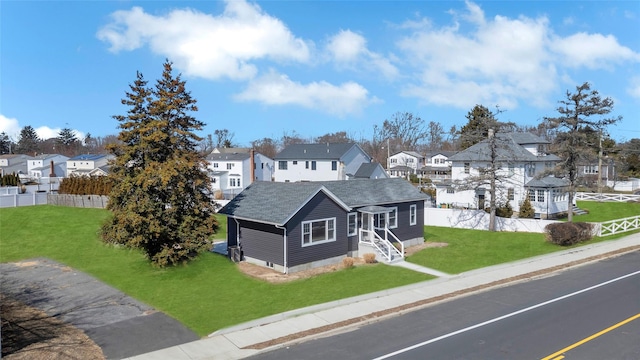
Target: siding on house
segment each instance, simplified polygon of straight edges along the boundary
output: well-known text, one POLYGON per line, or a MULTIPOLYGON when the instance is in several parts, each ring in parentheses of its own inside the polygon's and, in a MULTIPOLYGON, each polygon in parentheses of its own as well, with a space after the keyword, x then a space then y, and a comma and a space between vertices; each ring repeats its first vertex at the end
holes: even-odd
POLYGON ((284 250, 283 242, 284 236, 284 230, 271 225, 241 220, 240 221, 240 241, 242 245, 242 249, 245 257, 249 257, 258 260, 284 266, 284 262, 283 258, 284 250))
POLYGON ((287 246, 289 261, 288 267, 291 267, 338 256, 345 256, 348 250, 347 227, 347 218, 345 210, 329 198, 324 193, 320 192, 309 201, 306 206, 299 211, 287 224, 287 246), (302 247, 302 221, 309 221, 329 218, 335 218, 335 241, 302 247))

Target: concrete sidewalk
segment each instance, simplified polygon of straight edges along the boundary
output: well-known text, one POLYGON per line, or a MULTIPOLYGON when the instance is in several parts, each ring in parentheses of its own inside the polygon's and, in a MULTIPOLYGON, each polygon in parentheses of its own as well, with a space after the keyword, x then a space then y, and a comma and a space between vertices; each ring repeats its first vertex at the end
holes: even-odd
MULTIPOLYGON (((295 310, 267 317, 217 331, 207 338, 140 355, 132 358, 138 360, 161 359, 190 360, 213 359, 240 359, 291 342, 337 330, 344 327, 376 321, 445 300, 535 277, 544 276, 553 272, 633 251, 640 250, 640 232, 617 240, 607 241, 514 262, 471 271, 456 275, 449 275, 433 280, 295 310)), ((428 273, 433 269, 416 269, 428 273)))

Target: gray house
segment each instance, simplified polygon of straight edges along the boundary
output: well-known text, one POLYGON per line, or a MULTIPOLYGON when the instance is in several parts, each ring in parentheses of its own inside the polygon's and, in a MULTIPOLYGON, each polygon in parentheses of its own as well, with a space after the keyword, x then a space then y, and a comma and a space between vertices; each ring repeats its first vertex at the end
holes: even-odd
POLYGON ((258 265, 269 267, 286 273, 337 263, 347 256, 360 256, 360 251, 375 252, 388 261, 404 257, 404 247, 423 242, 424 203, 429 197, 402 178, 386 178, 382 179, 357 179, 346 181, 304 182, 294 183, 254 182, 218 212, 227 216, 227 236, 230 255, 258 265))

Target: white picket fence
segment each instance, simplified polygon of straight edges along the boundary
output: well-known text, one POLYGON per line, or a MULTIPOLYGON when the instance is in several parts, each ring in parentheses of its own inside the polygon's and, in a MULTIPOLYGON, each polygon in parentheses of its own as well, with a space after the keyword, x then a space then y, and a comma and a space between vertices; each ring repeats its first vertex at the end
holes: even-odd
POLYGON ((597 223, 598 228, 598 237, 607 236, 629 231, 637 230, 640 229, 640 215, 631 217, 613 220, 600 223, 597 223))
POLYGON ((576 200, 594 201, 617 202, 640 201, 640 195, 624 194, 618 194, 604 193, 606 194, 598 193, 594 193, 576 192, 576 200))

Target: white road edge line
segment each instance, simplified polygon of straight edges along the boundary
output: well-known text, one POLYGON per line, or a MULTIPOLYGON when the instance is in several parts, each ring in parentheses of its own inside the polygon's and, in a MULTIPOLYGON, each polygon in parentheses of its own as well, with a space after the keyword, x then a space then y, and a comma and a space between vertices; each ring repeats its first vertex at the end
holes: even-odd
POLYGON ((481 327, 526 312, 576 295, 593 290, 600 287, 607 285, 626 278, 640 274, 640 271, 636 271, 607 281, 569 294, 546 301, 520 310, 468 327, 437 337, 385 355, 372 359, 373 360, 380 360, 389 358, 438 341, 481 327))

